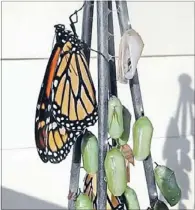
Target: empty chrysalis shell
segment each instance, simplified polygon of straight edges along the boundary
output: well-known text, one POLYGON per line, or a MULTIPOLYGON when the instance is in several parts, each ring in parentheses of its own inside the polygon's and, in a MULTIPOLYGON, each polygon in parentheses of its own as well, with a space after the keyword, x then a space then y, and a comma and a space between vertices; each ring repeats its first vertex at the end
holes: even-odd
POLYGON ((119 47, 119 57, 118 61, 117 80, 121 83, 127 84, 125 83, 127 83, 129 79, 132 79, 135 73, 139 59, 140 59, 144 46, 143 40, 142 39, 140 35, 133 29, 126 30, 121 39, 119 47))
POLYGON ((168 203, 172 206, 176 205, 180 200, 181 198, 181 190, 177 183, 176 176, 175 178, 175 173, 169 168, 165 166, 162 166, 157 164, 156 168, 154 170, 155 179, 158 186, 162 194, 168 203))
POLYGON ((116 148, 114 148, 107 152, 104 164, 106 177, 107 182, 109 191, 115 196, 121 196, 124 192, 126 188, 127 183, 127 179, 126 166, 124 157, 120 151, 116 148))
POLYGON ((120 138, 123 133, 124 129, 123 124, 123 107, 120 101, 116 96, 111 96, 108 102, 108 133, 110 134, 111 138, 116 139, 120 138))
POLYGON ((87 173, 91 174, 95 174, 97 172, 98 168, 98 144, 96 136, 89 131, 86 131, 83 137, 81 147, 82 158, 83 162, 83 166, 87 173))
POLYGON ((86 194, 80 193, 80 194, 77 198, 75 204, 75 206, 76 210, 92 210, 93 208, 93 204, 90 199, 86 194))
POLYGON ((151 141, 153 133, 153 126, 149 119, 146 116, 142 116, 144 117, 141 117, 134 123, 133 128, 133 153, 136 160, 141 161, 142 161, 147 158, 150 153, 151 143, 151 141))

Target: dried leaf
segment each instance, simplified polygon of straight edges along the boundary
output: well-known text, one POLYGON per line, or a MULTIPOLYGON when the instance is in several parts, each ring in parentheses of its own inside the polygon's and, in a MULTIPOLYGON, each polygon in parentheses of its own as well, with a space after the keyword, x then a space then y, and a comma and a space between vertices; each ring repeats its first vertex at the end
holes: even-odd
POLYGON ((121 151, 123 154, 126 160, 128 160, 128 162, 132 164, 134 167, 134 159, 133 152, 131 148, 128 144, 124 144, 126 145, 121 146, 121 151))
POLYGON ((130 164, 126 159, 127 163, 126 165, 127 177, 127 183, 130 183, 130 164))

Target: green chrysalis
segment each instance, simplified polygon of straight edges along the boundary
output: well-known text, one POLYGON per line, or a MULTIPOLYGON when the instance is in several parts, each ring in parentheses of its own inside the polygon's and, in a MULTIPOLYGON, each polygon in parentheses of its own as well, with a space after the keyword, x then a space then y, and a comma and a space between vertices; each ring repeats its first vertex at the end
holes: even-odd
POLYGON ((125 191, 124 194, 126 201, 128 209, 129 210, 140 210, 140 207, 136 192, 134 191, 135 190, 127 186, 125 191))
POLYGON ((172 206, 176 205, 180 200, 181 198, 181 190, 177 183, 176 179, 175 174, 170 168, 156 164, 157 165, 154 170, 155 179, 158 186, 162 194, 168 203, 172 206))
POLYGON ((122 146, 123 145, 127 144, 128 140, 129 140, 130 130, 131 115, 129 111, 126 107, 123 106, 123 122, 124 130, 121 136, 117 141, 118 144, 122 146))
POLYGON ((142 161, 147 158, 150 153, 151 141, 153 133, 153 128, 152 124, 148 118, 144 116, 142 117, 141 117, 134 123, 133 128, 133 153, 136 160, 141 161, 142 161))
POLYGON ((83 162, 83 166, 87 173, 90 174, 95 174, 98 170, 98 144, 97 139, 94 134, 93 135, 90 131, 86 131, 83 137, 81 145, 81 150, 83 162))
POLYGON ((104 164, 106 176, 106 179, 108 184, 108 188, 113 195, 116 196, 121 196, 124 192, 126 188, 127 182, 127 176, 125 162, 124 156, 122 154, 117 148, 114 148, 107 152, 107 153, 104 164))
POLYGON ((75 206, 76 210, 92 210, 93 208, 93 204, 88 196, 82 193, 80 193, 80 194, 77 198, 75 204, 75 206))
POLYGON ((153 208, 153 210, 169 210, 166 204, 162 201, 161 200, 157 200, 153 208))
POLYGON ((109 99, 108 104, 108 133, 110 134, 111 138, 116 139, 120 138, 124 130, 123 125, 123 107, 120 101, 116 96, 113 96, 109 99))

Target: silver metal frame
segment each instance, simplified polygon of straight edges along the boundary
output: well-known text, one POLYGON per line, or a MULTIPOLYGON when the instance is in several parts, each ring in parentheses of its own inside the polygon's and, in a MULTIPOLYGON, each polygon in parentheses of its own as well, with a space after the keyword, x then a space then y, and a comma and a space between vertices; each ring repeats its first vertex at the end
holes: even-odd
MULTIPOLYGON (((107 143, 106 145, 107 137, 107 129, 108 107, 108 95, 109 85, 108 87, 109 79, 109 65, 108 61, 102 56, 98 53, 98 137, 99 145, 98 162, 97 185, 97 209, 104 210, 106 206, 107 200, 107 186, 105 180, 104 160, 106 155, 107 149, 107 143)), ((97 24, 98 38, 97 43, 98 51, 102 53, 108 59, 108 37, 109 39, 108 32, 108 1, 97 1, 97 24)))
MULTIPOLYGON (((112 12, 112 1, 97 1, 97 24, 98 38, 97 43, 98 51, 106 57, 101 56, 98 52, 98 117, 98 132, 99 148, 98 163, 97 186, 97 209, 106 210, 107 196, 107 186, 105 180, 104 161, 107 150, 107 128, 108 106, 108 100, 111 95, 117 95, 116 73, 114 41, 113 23, 112 12)), ((78 139, 74 147, 70 180, 70 193, 76 194, 78 190, 79 184, 81 153, 80 149, 81 143, 81 139, 78 139)), ((92 27, 93 19, 94 1, 85 1, 85 4, 83 12, 82 37, 89 47, 91 47, 92 27)), ((137 119, 145 114, 144 112, 140 87, 138 73, 136 70, 136 73, 132 80, 129 81, 129 85, 133 103, 135 118, 137 119)), ((158 196, 154 177, 152 157, 150 155, 147 159, 143 161, 149 197, 151 207, 158 200, 158 196)), ((131 28, 127 5, 126 1, 116 1, 116 5, 121 35, 122 36, 125 31, 131 28)), ((73 199, 70 199, 68 205, 68 209, 75 209, 73 199)), ((90 62, 90 51, 86 51, 87 61, 90 62)))

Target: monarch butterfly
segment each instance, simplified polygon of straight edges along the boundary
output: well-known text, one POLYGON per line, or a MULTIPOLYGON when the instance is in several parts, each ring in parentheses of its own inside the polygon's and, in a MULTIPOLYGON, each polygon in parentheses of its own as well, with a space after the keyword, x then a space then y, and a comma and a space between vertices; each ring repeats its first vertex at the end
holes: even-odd
MULTIPOLYGON (((72 14, 70 17, 72 31, 66 30, 64 25, 60 24, 54 26, 55 30, 56 42, 53 49, 48 63, 39 95, 36 109, 35 130, 35 138, 37 150, 40 157, 43 162, 47 162, 58 163, 65 159, 70 151, 71 147, 77 139, 78 137, 82 137, 82 135, 85 131, 86 127, 94 125, 97 120, 97 106, 95 89, 89 70, 88 64, 83 49, 87 46, 78 37, 75 30, 74 23, 71 18, 72 14)), ((78 14, 76 10, 74 14, 78 14)))
MULTIPOLYGON (((97 209, 97 196, 96 191, 97 193, 96 180, 96 174, 86 174, 84 181, 84 187, 83 192, 87 195, 88 195, 92 202, 93 202, 94 208, 95 209, 97 209)), ((117 197, 112 195, 108 189, 107 192, 107 204, 106 209, 109 210, 126 210, 125 200, 124 202, 123 196, 117 197)))

